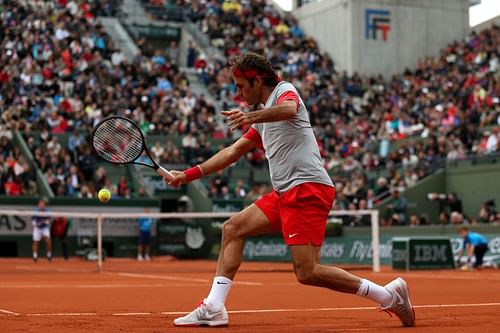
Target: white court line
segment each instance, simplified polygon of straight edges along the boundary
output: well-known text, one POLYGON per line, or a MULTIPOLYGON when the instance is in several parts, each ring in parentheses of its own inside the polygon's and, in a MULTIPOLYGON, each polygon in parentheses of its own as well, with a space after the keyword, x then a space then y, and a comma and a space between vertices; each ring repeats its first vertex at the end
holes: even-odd
MULTIPOLYGON (((256 282, 240 281, 235 281, 231 284, 236 285, 244 285, 255 286, 259 286, 264 285, 264 283, 256 282)), ((268 283, 267 285, 269 285, 268 283)), ((279 285, 281 285, 280 283, 279 285)))
MULTIPOLYGON (((375 310, 379 307, 338 307, 334 308, 309 308, 301 309, 297 308, 283 309, 264 309, 242 310, 238 310, 228 311, 228 313, 233 314, 260 313, 269 313, 292 312, 308 312, 331 311, 348 311, 371 310, 375 310)), ((500 306, 500 302, 494 303, 481 303, 459 304, 441 304, 419 305, 414 306, 414 308, 442 308, 473 307, 479 307, 500 306)), ((141 316, 161 314, 162 315, 176 315, 185 314, 187 311, 170 311, 168 312, 135 312, 113 313, 110 315, 117 316, 141 316)), ((67 313, 39 313, 23 314, 26 316, 97 316, 99 313, 82 312, 84 313, 72 312, 67 313)), ((24 315, 17 313, 10 313, 16 315, 24 315)))
MULTIPOLYGON (((317 308, 295 309, 266 309, 244 310, 236 310, 228 311, 228 313, 236 314, 241 313, 267 313, 290 312, 303 312, 326 311, 344 311, 367 310, 374 310, 379 308, 377 307, 346 307, 342 308, 338 307, 336 308, 317 308)), ((413 308, 437 308, 460 307, 477 307, 496 306, 500 306, 500 302, 498 303, 483 303, 461 304, 444 304, 422 305, 414 305, 413 308)), ((186 311, 182 312, 175 311, 177 312, 161 312, 161 314, 170 315, 186 314, 186 311)))
MULTIPOLYGON (((105 274, 118 275, 118 276, 131 277, 141 278, 160 279, 177 281, 198 282, 210 284, 212 282, 207 279, 200 279, 184 277, 177 277, 165 275, 142 274, 138 273, 125 273, 105 272, 105 274)), ((236 281, 232 284, 243 285, 250 285, 255 286, 264 285, 264 283, 257 282, 241 281, 236 281)))
MULTIPOLYGON (((446 280, 477 280, 477 276, 473 274, 468 275, 472 272, 462 272, 449 270, 449 274, 444 275, 438 274, 419 274, 404 272, 399 273, 405 277, 413 278, 417 278, 429 279, 427 278, 446 280)), ((80 269, 76 268, 74 269, 56 268, 57 269, 49 268, 43 268, 32 266, 28 266, 16 265, 15 268, 21 270, 26 270, 39 272, 43 271, 52 272, 56 271, 57 272, 78 273, 76 272, 93 273, 97 270, 94 269, 80 269)), ((127 274, 132 277, 141 277, 183 281, 202 282, 210 283, 211 281, 204 279, 183 278, 179 278, 171 276, 155 275, 146 275, 131 273, 101 272, 104 274, 115 274, 120 275, 127 274)), ((236 281, 232 284, 249 285, 264 285, 264 283, 254 282, 236 281)), ((377 272, 376 276, 389 276, 393 277, 398 272, 377 272)), ((496 281, 500 281, 500 275, 497 277, 491 276, 481 277, 481 280, 496 281)), ((274 285, 293 285, 297 283, 277 283, 274 285)), ((268 282, 266 285, 270 285, 268 282)))
POLYGON ((374 329, 376 328, 345 328, 335 327, 331 324, 309 324, 311 325, 306 324, 303 324, 299 325, 288 325, 286 326, 299 327, 307 327, 309 328, 322 327, 329 330, 328 331, 338 332, 349 331, 365 331, 374 329))
MULTIPOLYGON (((482 281, 486 280, 493 281, 500 281, 500 275, 497 277, 489 276, 485 276, 487 277, 481 276, 478 280, 478 278, 475 274, 469 275, 460 275, 462 274, 466 274, 471 272, 458 272, 457 270, 456 274, 445 275, 441 275, 437 274, 436 275, 426 274, 415 274, 403 272, 400 274, 405 278, 415 278, 434 279, 457 280, 471 280, 482 281)), ((374 273, 378 276, 389 276, 393 277, 397 272, 385 273, 378 273, 374 273)))
POLYGON ((93 289, 106 288, 140 288, 163 287, 169 288, 170 287, 195 287, 201 285, 198 283, 174 283, 170 284, 162 283, 155 283, 151 284, 96 284, 78 285, 74 285, 62 286, 58 284, 44 284, 30 285, 8 284, 4 284, 0 285, 0 289, 47 289, 56 288, 60 289, 69 288, 93 289))
POLYGON ((14 312, 3 309, 0 309, 0 313, 6 314, 9 315, 19 315, 19 313, 14 312))
POLYGON ((458 307, 474 307, 493 306, 500 306, 500 303, 475 303, 471 304, 452 304, 432 305, 418 305, 413 307, 418 308, 440 308, 445 307, 449 308, 458 307))
POLYGON ((92 273, 96 271, 96 269, 80 269, 76 268, 72 269, 68 268, 69 269, 61 268, 42 268, 34 266, 22 266, 16 265, 15 268, 19 270, 24 270, 40 272, 55 272, 78 273, 82 272, 87 273, 92 273))
POLYGON ((70 313, 38 313, 26 314, 26 316, 97 316, 97 313, 85 313, 72 312, 74 313, 68 312, 70 313))
POLYGON ((196 282, 209 283, 209 279, 203 279, 176 277, 164 275, 141 274, 133 273, 107 272, 103 272, 103 273, 111 275, 116 275, 126 277, 146 278, 149 279, 161 279, 166 280, 181 281, 196 282))

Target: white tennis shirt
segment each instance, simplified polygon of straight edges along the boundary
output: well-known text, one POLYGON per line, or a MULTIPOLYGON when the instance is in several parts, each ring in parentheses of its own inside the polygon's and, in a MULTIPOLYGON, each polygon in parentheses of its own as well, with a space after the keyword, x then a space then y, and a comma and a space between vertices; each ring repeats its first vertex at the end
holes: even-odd
POLYGON ((270 175, 273 188, 279 192, 285 192, 302 183, 311 182, 333 186, 333 183, 326 170, 321 159, 318 145, 311 126, 307 110, 295 87, 289 82, 281 81, 272 92, 265 104, 265 108, 277 105, 280 97, 285 93, 291 93, 296 95, 298 102, 298 111, 292 119, 282 121, 253 124, 252 127, 260 135, 265 154, 269 164, 270 175))

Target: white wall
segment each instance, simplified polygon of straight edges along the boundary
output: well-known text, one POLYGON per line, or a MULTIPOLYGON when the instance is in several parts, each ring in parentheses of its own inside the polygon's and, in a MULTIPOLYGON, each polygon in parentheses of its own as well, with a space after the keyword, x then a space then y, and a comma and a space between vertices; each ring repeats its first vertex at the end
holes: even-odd
POLYGON ((299 21, 301 27, 308 36, 312 36, 319 44, 321 51, 327 51, 334 60, 337 68, 348 68, 352 67, 352 37, 352 14, 351 16, 352 6, 350 1, 342 0, 329 0, 304 6, 293 12, 293 14, 299 21))
POLYGON ((298 19, 307 34, 316 38, 322 50, 326 50, 333 58, 339 70, 346 70, 350 73, 356 71, 373 74, 382 74, 387 77, 395 73, 399 73, 407 67, 414 68, 419 59, 429 55, 434 56, 439 54, 439 50, 446 46, 450 42, 463 39, 469 30, 468 23, 468 0, 331 0, 308 5, 298 9, 293 13, 298 19), (390 27, 387 40, 383 41, 379 32, 376 40, 366 38, 365 34, 366 24, 365 15, 367 9, 389 11, 390 27))

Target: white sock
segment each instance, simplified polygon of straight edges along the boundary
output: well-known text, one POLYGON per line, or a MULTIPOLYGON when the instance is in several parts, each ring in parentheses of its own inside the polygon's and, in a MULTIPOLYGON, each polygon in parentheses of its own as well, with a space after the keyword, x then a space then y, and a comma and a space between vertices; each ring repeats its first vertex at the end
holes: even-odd
POLYGON ((48 251, 50 252, 47 252, 47 257, 52 257, 52 252, 48 251))
POLYGON ((356 293, 356 295, 372 300, 383 306, 389 305, 392 301, 392 296, 390 292, 382 286, 375 283, 366 279, 362 279, 358 290, 356 293))
POLYGON ((209 294, 206 299, 206 302, 212 306, 215 310, 219 310, 224 306, 226 298, 228 294, 232 284, 232 280, 226 277, 222 276, 215 276, 213 282, 212 287, 209 294))
POLYGON ((33 252, 33 258, 37 258, 38 256, 37 252, 33 252))

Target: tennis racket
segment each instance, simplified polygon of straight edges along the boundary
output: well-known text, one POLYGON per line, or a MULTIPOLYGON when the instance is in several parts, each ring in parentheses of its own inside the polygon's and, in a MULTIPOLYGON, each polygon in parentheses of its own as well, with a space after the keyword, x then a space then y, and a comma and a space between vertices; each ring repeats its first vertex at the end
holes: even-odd
POLYGON ((104 119, 96 125, 92 132, 91 139, 92 146, 97 155, 106 161, 115 164, 135 164, 142 165, 153 168, 159 174, 169 180, 173 180, 173 175, 167 170, 154 161, 147 147, 145 138, 139 127, 131 120, 127 118, 119 116, 111 116, 104 119), (144 150, 150 160, 141 158, 144 150))

